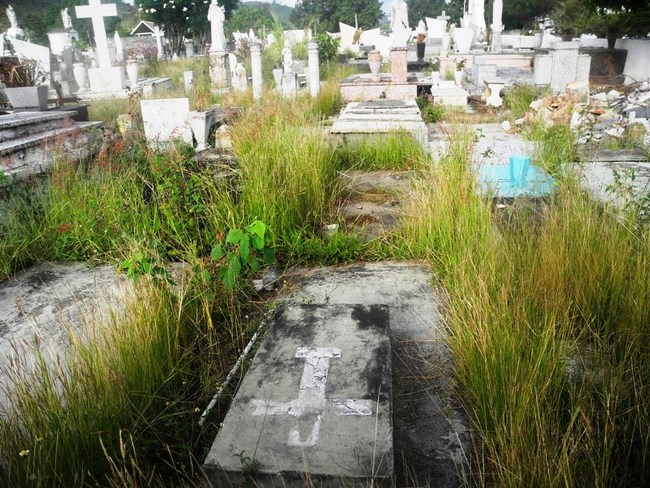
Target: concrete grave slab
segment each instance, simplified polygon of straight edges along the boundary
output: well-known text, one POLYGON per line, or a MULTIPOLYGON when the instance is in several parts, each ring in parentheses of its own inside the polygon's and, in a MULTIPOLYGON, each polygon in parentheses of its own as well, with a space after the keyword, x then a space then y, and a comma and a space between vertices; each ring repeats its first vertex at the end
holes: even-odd
POLYGON ((367 102, 351 102, 342 110, 340 115, 331 128, 331 134, 344 139, 349 136, 362 136, 400 132, 404 131, 412 134, 414 138, 424 145, 427 139, 427 128, 422 119, 415 100, 378 100, 367 102))
POLYGON ((99 325, 103 317, 108 320, 110 312, 122 309, 120 305, 132 288, 131 282, 124 277, 116 279, 115 268, 108 266, 90 268, 82 263, 41 263, 0 283, 0 372, 0 410, 10 407, 6 390, 14 374, 13 367, 29 371, 36 361, 36 349, 40 350, 51 365, 66 352, 70 332, 83 339, 89 338, 97 331, 88 329, 88 318, 93 326, 99 325))
POLYGON ((587 191, 594 198, 604 203, 613 205, 620 208, 633 198, 640 198, 650 193, 650 162, 644 161, 601 161, 588 162, 580 164, 573 163, 568 166, 578 175, 581 187, 587 191), (621 184, 616 184, 619 179, 621 184))
POLYGON ((281 306, 273 319, 268 336, 258 351, 241 385, 205 462, 204 466, 213 487, 239 486, 242 481, 242 462, 233 454, 244 453, 254 459, 259 467, 258 482, 263 486, 305 486, 307 478, 318 486, 367 486, 373 479, 376 486, 392 486, 393 468, 389 311, 385 305, 294 305, 281 306))
POLYGON ((19 112, 0 117, 0 158, 4 163, 0 172, 12 180, 22 179, 34 174, 44 173, 58 158, 76 161, 89 156, 99 150, 101 143, 101 122, 73 122, 69 112, 19 112))
MULTIPOLYGON (((427 268, 417 263, 399 262, 383 262, 295 271, 294 276, 286 276, 290 286, 281 301, 291 303, 338 304, 355 303, 363 305, 385 304, 389 307, 392 354, 393 386, 393 416, 396 486, 459 488, 469 479, 469 460, 471 456, 471 442, 467 419, 461 407, 454 401, 450 386, 452 364, 446 338, 447 332, 439 310, 441 304, 432 286, 433 276, 427 268)), ((334 486, 347 486, 341 483, 334 486)))

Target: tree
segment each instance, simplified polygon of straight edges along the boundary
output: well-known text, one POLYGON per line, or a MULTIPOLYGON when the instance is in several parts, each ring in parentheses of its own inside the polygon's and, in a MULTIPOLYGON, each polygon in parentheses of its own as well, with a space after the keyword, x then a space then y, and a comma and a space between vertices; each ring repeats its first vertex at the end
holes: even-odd
MULTIPOLYGON (((93 37, 92 25, 90 19, 77 19, 74 13, 74 7, 78 5, 88 5, 87 0, 42 0, 38 2, 31 0, 9 0, 17 14, 19 27, 24 29, 30 41, 45 46, 49 46, 48 32, 53 29, 62 28, 62 24, 60 12, 64 8, 68 8, 73 20, 73 25, 83 39, 87 41, 93 37)), ((118 29, 121 21, 120 17, 108 17, 104 19, 107 34, 112 35, 114 31, 118 29)), ((2 6, 0 10, 0 32, 6 30, 8 23, 2 6)), ((122 14, 131 7, 126 5, 120 0, 111 0, 117 4, 118 16, 122 14)))
POLYGON ((247 32, 252 28, 258 35, 264 26, 270 30, 274 23, 274 19, 269 7, 265 6, 241 6, 235 10, 231 17, 225 24, 226 32, 231 33, 236 31, 247 32))
POLYGON ((354 25, 356 15, 359 27, 364 29, 368 29, 376 27, 380 18, 382 17, 381 4, 378 0, 298 0, 291 19, 293 23, 302 28, 311 27, 318 32, 339 32, 338 23, 342 22, 347 24, 354 25))
MULTIPOLYGON (((210 2, 206 0, 140 0, 136 3, 141 9, 143 20, 150 20, 156 23, 165 32, 165 36, 169 41, 173 53, 179 54, 183 46, 184 37, 204 39, 209 30, 209 23, 207 16, 210 2)), ((228 20, 233 12, 240 0, 220 0, 219 5, 225 6, 225 15, 228 20)))
MULTIPOLYGON (((559 4, 560 0, 504 0, 502 22, 506 29, 514 29, 531 28, 537 18, 548 14, 559 4)), ((492 3, 489 1, 486 7, 487 25, 491 24, 492 7, 492 3)))
POLYGON ((558 5, 551 16, 555 26, 555 31, 561 33, 564 28, 570 33, 587 33, 607 37, 609 47, 614 48, 616 39, 622 35, 636 36, 635 35, 647 36, 650 19, 650 4, 645 3, 645 0, 628 0, 624 2, 612 0, 565 0, 558 5))
POLYGON ((443 10, 451 17, 449 22, 459 25, 459 21, 463 14, 463 0, 453 0, 448 3, 444 0, 407 0, 409 20, 411 27, 415 28, 420 20, 426 17, 437 18, 435 17, 440 16, 443 10))

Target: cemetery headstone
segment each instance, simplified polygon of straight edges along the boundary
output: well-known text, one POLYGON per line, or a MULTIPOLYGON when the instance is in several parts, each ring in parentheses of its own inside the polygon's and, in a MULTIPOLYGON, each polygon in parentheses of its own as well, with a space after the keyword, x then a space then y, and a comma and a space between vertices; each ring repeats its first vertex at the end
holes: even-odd
POLYGON ((7 29, 6 33, 8 37, 16 39, 22 39, 24 36, 24 31, 18 25, 17 17, 15 12, 12 6, 8 5, 6 9, 6 14, 8 19, 10 23, 10 27, 7 29))
POLYGON ((407 63, 407 48, 404 47, 391 48, 391 78, 393 83, 406 83, 408 74, 407 71, 408 64, 407 63))
POLYGON ((161 60, 165 58, 165 55, 163 43, 164 33, 158 26, 154 26, 154 36, 156 40, 157 54, 157 60, 161 60))
POLYGON ((140 100, 145 136, 149 144, 155 147, 166 147, 167 144, 174 139, 178 139, 188 144, 192 144, 192 131, 188 122, 189 106, 189 98, 175 98, 177 99, 140 100))
POLYGON ((319 54, 318 43, 313 37, 308 43, 308 61, 309 77, 308 77, 310 93, 312 97, 316 97, 320 90, 319 54))
POLYGON ((494 53, 498 53, 502 52, 502 43, 501 34, 503 29, 502 20, 503 4, 503 0, 494 0, 493 4, 492 17, 492 36, 491 51, 494 53))
POLYGON ((404 47, 411 37, 412 33, 409 26, 408 13, 408 6, 405 0, 393 0, 390 7, 391 9, 391 23, 390 21, 391 39, 392 47, 404 47))
POLYGON ((234 84, 235 88, 241 91, 245 91, 248 87, 248 79, 247 75, 246 68, 243 63, 237 63, 235 71, 236 75, 234 84))
POLYGON ((252 81, 253 97, 256 100, 260 100, 262 96, 263 81, 262 72, 261 47, 259 42, 252 42, 251 48, 252 81))
POLYGON ((552 45, 548 55, 542 54, 535 56, 534 77, 534 81, 536 85, 550 85, 552 92, 557 94, 565 90, 566 86, 573 82, 588 82, 590 69, 591 59, 588 54, 579 54, 580 42, 557 42, 552 45))

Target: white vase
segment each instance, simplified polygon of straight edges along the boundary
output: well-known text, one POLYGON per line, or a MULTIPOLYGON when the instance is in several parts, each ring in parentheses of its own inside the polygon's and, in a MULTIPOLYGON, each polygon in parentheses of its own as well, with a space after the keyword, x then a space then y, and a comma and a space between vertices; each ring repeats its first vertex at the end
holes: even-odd
POLYGON ((84 63, 73 63, 73 74, 76 81, 79 87, 79 91, 88 91, 88 73, 84 63))
POLYGON ((138 85, 139 67, 137 61, 131 59, 127 60, 126 69, 130 84, 131 89, 132 88, 138 85))
POLYGON ((534 35, 534 48, 538 50, 541 46, 543 41, 544 32, 535 32, 534 35))
POLYGON ((368 62, 370 70, 372 74, 373 80, 379 80, 378 74, 381 67, 382 61, 382 57, 380 51, 376 50, 368 52, 368 62))

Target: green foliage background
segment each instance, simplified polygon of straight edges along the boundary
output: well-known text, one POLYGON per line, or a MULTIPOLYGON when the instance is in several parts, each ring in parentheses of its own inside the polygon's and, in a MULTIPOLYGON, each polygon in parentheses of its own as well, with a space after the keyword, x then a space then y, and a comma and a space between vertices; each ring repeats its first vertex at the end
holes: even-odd
POLYGON ((354 25, 356 14, 359 27, 363 29, 368 29, 376 27, 382 15, 381 4, 378 0, 301 0, 296 2, 295 10, 291 18, 295 25, 300 28, 312 27, 318 32, 339 32, 338 22, 342 22, 350 25, 354 25))
MULTIPOLYGON (((60 12, 67 7, 75 28, 79 33, 81 38, 88 43, 92 36, 92 27, 90 19, 77 19, 73 8, 78 5, 88 5, 87 0, 11 0, 0 4, 0 32, 5 31, 10 25, 5 13, 6 5, 11 4, 16 13, 19 27, 25 31, 31 41, 37 44, 48 46, 49 42, 47 32, 54 29, 63 27, 60 12)), ((111 3, 117 3, 118 17, 105 17, 105 24, 108 35, 112 35, 116 30, 122 35, 128 32, 128 19, 135 15, 134 9, 120 0, 112 0, 111 3)))

